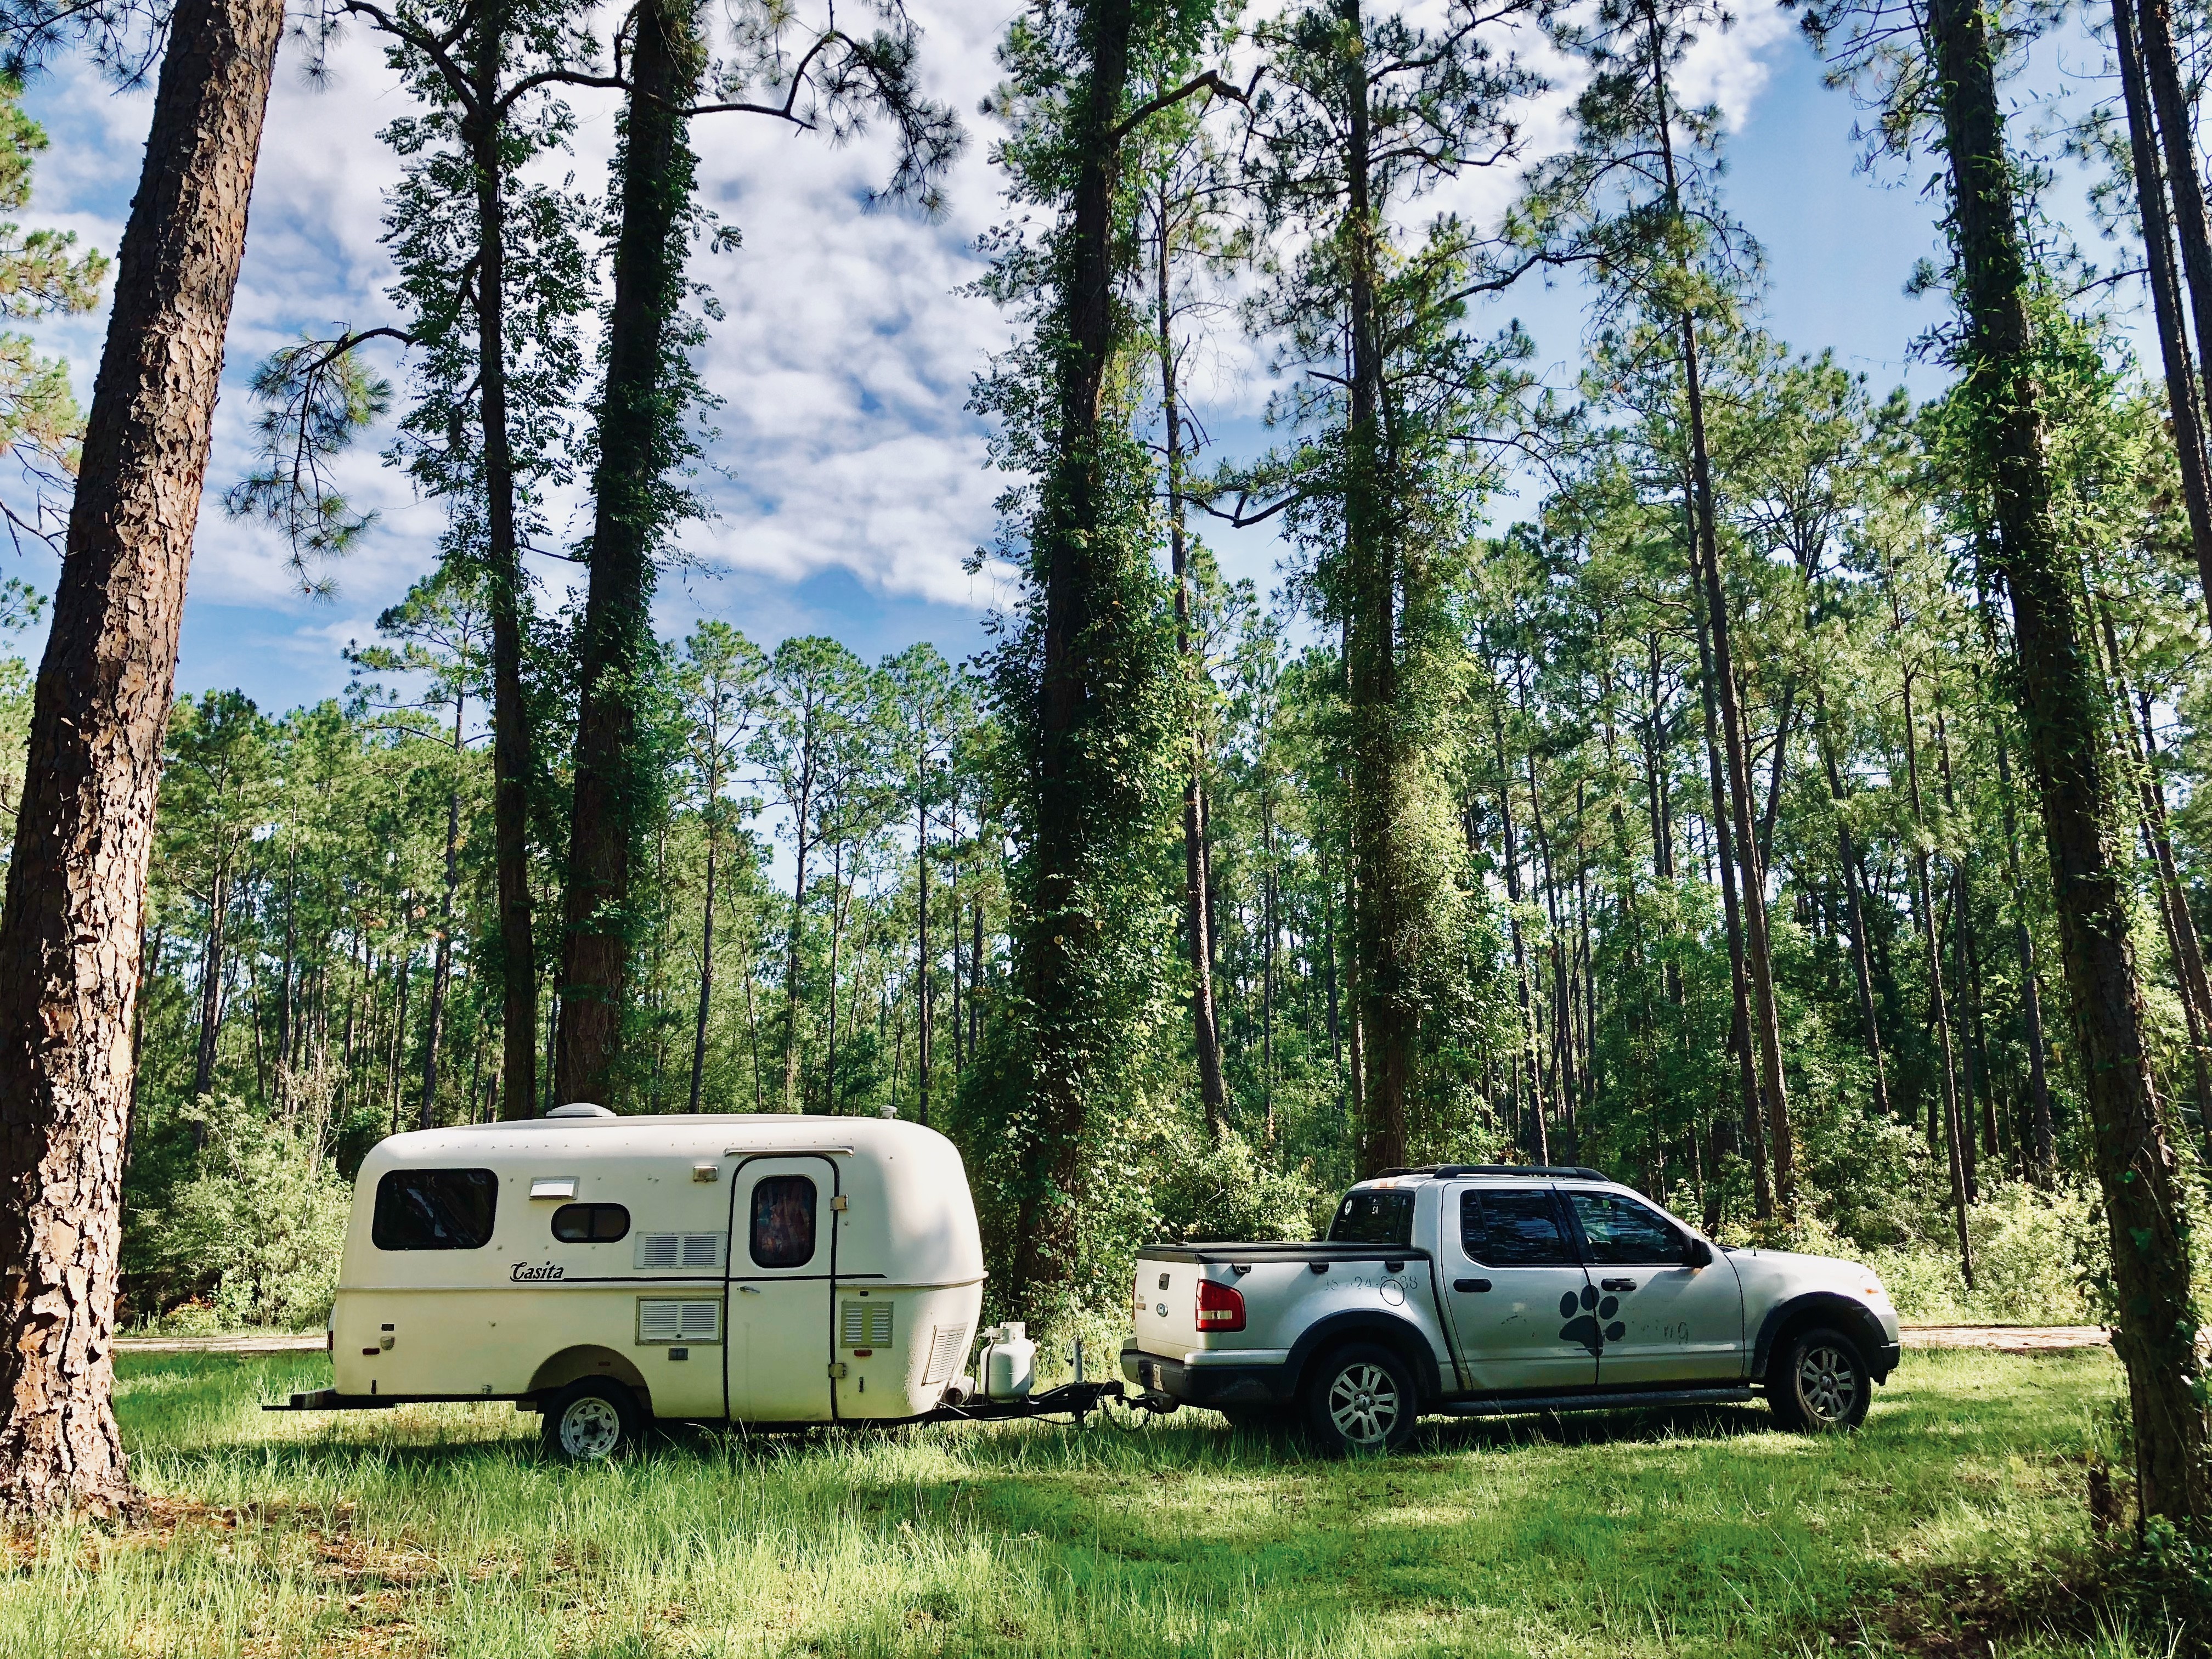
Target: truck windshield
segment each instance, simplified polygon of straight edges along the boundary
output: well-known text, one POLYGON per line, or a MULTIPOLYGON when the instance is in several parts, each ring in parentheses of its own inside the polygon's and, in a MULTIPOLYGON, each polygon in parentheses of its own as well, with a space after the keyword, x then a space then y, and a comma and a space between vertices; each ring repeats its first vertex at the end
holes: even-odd
POLYGON ((1383 1245, 1410 1245, 1413 1221, 1414 1195, 1411 1191, 1380 1190, 1356 1190, 1345 1196, 1334 1218, 1325 1242, 1383 1245))

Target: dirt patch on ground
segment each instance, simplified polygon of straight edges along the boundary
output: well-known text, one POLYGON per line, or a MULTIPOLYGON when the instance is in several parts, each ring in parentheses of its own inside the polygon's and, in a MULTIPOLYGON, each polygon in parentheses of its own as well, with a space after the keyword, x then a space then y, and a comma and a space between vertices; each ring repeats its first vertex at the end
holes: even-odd
POLYGON ((2068 1351, 2111 1346, 2109 1333, 2097 1326, 1968 1325, 1900 1323, 1901 1343, 1905 1348, 1972 1348, 2021 1354, 2068 1351))

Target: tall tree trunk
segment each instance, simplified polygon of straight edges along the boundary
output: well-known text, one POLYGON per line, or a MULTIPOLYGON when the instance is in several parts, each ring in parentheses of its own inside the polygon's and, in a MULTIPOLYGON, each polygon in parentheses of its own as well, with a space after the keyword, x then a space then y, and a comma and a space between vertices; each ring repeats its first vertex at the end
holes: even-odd
POLYGON ((785 1112, 799 1112, 799 1012, 804 909, 807 856, 810 848, 804 821, 811 804, 802 802, 794 816, 799 826, 796 834, 796 860, 787 960, 782 1108, 785 1112))
POLYGON ((1206 896, 1206 842, 1201 819, 1205 751, 1197 711, 1199 678, 1206 672, 1192 637, 1190 588, 1184 513, 1182 428, 1170 289, 1171 210, 1164 186, 1157 206, 1159 228, 1156 270, 1157 355, 1162 380, 1169 537, 1176 629, 1176 648, 1187 702, 1188 750, 1182 808, 1185 874, 1185 933, 1192 963, 1192 1018, 1206 1124, 1210 1138, 1220 1134, 1226 1103, 1212 969, 1212 944, 1206 896))
POLYGON ((1891 1112, 1875 997, 1865 907, 1860 892, 1856 854, 1846 811, 1846 799, 1832 742, 1826 730, 1824 703, 1816 703, 1817 738, 1836 815, 1840 865, 1845 893, 1847 921, 1852 938, 1851 955, 1864 1040, 1873 1073, 1875 1101, 1878 1115, 1887 1122, 1891 1112))
POLYGON ((1382 235, 1382 204, 1374 200, 1369 88, 1361 0, 1334 0, 1349 46, 1343 56, 1348 273, 1346 284, 1351 364, 1344 503, 1352 768, 1350 801, 1358 858, 1354 915, 1358 966, 1357 983, 1365 1071, 1358 1162, 1363 1173, 1406 1164, 1407 1095, 1412 1073, 1419 1006, 1406 921, 1413 902, 1406 850, 1407 763, 1399 699, 1396 640, 1400 560, 1384 484, 1382 327, 1376 298, 1382 235))
POLYGON ((197 1099, 211 1092, 223 1006, 223 981, 228 914, 230 904, 228 853, 219 852, 211 886, 207 939, 204 952, 197 1047, 191 1093, 197 1099))
POLYGON ((450 988, 453 938, 459 877, 460 821, 458 772, 465 755, 464 720, 466 699, 457 692, 453 744, 458 781, 448 791, 441 912, 427 1027, 420 1121, 423 1128, 434 1127, 441 1052, 450 988))
POLYGON ((1494 703, 1492 710, 1504 870, 1509 900, 1508 921, 1515 967, 1520 1037, 1516 1062, 1516 1079, 1526 1077, 1522 1130, 1525 1149, 1533 1162, 1541 1166, 1551 1161, 1539 1058, 1539 1043, 1528 957, 1520 917, 1522 897, 1519 855, 1511 805, 1511 774, 1505 752, 1501 719, 1494 703))
POLYGON ((111 1514, 127 1499, 130 1481, 112 1407, 113 1334, 132 1036, 154 805, 211 422, 283 9, 275 0, 180 0, 172 15, 139 185, 121 242, 111 319, 93 398, 47 642, 35 685, 23 790, 0 916, 0 1510, 39 1515, 72 1507, 111 1514))
POLYGON ((683 298, 685 232, 694 170, 683 111, 692 101, 703 64, 692 0, 653 0, 637 8, 621 152, 622 216, 615 254, 587 590, 579 638, 580 693, 567 884, 557 1091, 564 1099, 604 1099, 621 1039, 629 939, 630 862, 653 787, 648 749, 638 742, 638 713, 653 654, 651 617, 655 552, 663 532, 662 481, 672 459, 672 425, 682 417, 665 396, 667 328, 683 298))
POLYGON ((916 807, 917 835, 917 960, 916 987, 917 1036, 916 1048, 918 1121, 926 1127, 929 1121, 932 1049, 932 991, 933 965, 928 944, 929 866, 928 822, 925 798, 918 787, 916 807))
POLYGON ((1978 433, 1999 542, 1995 553, 2012 605, 2018 687, 2040 796, 2063 963, 2109 1233, 2120 1320, 2114 1345, 2128 1371, 2141 1510, 2195 1532, 2211 1516, 2187 1239, 2181 1227, 2175 1162, 2148 1066, 2125 887, 2109 834, 2118 802, 2094 674, 2086 659, 2069 574, 2057 544, 2027 300, 2028 275, 2014 206, 1987 13, 1967 0, 1933 0, 1929 31, 1943 118, 1967 338, 1965 388, 1983 416, 1978 433))
POLYGON ((1700 681, 1716 864, 1723 901, 1724 927, 1729 951, 1733 1006, 1730 1043, 1737 1060, 1747 1150, 1753 1173, 1755 1215, 1763 1220, 1773 1216, 1775 1205, 1765 1147, 1766 1138, 1753 1046, 1750 988, 1728 803, 1728 791, 1717 728, 1720 712, 1716 690, 1717 672, 1711 645, 1709 598, 1692 568, 1692 600, 1700 662, 1700 681))
POLYGON ((484 574, 492 635, 495 856, 502 990, 504 1118, 519 1121, 538 1115, 538 963, 533 941, 529 860, 529 799, 533 743, 522 681, 523 619, 527 600, 516 532, 514 465, 507 408, 504 211, 507 179, 500 100, 507 21, 503 0, 482 0, 471 70, 475 108, 465 123, 477 189, 478 246, 475 281, 477 346, 477 392, 485 499, 484 574))
MULTIPOLYGON (((1750 1008, 1765 1107, 1765 1125, 1775 1200, 1787 1212, 1795 1202, 1794 1143, 1784 1089, 1764 889, 1751 814, 1752 781, 1737 697, 1732 634, 1720 565, 1711 460, 1705 428, 1698 340, 1694 314, 1685 307, 1678 319, 1686 403, 1689 422, 1693 561, 1702 586, 1727 775, 1731 830, 1741 874, 1745 958, 1751 994, 1750 1008)), ((1655 6, 1645 0, 1650 64, 1666 195, 1670 213, 1680 213, 1664 54, 1655 6)))
POLYGON ((2144 235, 2147 270, 2192 545, 2205 604, 2212 608, 2212 494, 2203 432, 2205 407, 2200 401, 2199 381, 2185 328, 2164 177, 2130 0, 2112 0, 2115 42, 2127 112, 2136 191, 2144 235))
POLYGON ((2047 1072, 2038 963, 2027 915, 2025 884, 2021 876, 2008 735, 2000 728, 1994 735, 2018 969, 2021 977, 2023 1038, 2027 1051, 2034 1164, 2031 1173, 2039 1184, 2048 1187, 2056 1182, 2055 1124, 2047 1072))
MULTIPOLYGON (((2163 145, 2166 179, 2171 190, 2191 313, 2200 354, 2212 341, 2212 227, 2209 227, 2205 192, 2194 149, 2193 104, 2183 84, 2173 32, 2170 0, 2136 0, 2139 28, 2132 42, 2114 2, 2124 92, 2130 70, 2140 66, 2149 96, 2142 125, 2146 142, 2154 135, 2163 145)), ((2152 218, 2163 219, 2162 203, 2156 200, 2157 167, 2150 168, 2147 182, 2138 161, 2138 195, 2161 210, 2145 216, 2146 241, 2152 244, 2152 218)), ((2160 239, 2147 249, 2155 298, 2161 268, 2171 277, 2170 245, 2160 239)), ((2195 538, 2201 573, 2206 576, 2205 603, 2212 606, 2212 567, 2205 562, 2209 542, 2195 538)), ((2208 407, 2200 400, 2193 420, 2201 464, 2208 407)), ((2212 388, 2198 380, 2193 383, 2199 399, 2212 395, 2212 388)), ((2172 333, 2179 343, 2181 331, 2178 313, 2172 333)), ((2138 123, 2130 107, 2131 142, 2138 123)), ((2187 368, 2185 347, 2180 362, 2187 368)))
POLYGON ((1913 674, 1908 670, 1904 681, 1903 709, 1909 795, 1916 836, 1912 862, 1917 908, 1923 933, 1923 963, 1929 982, 1930 1023, 1937 1038, 1940 1125, 1947 1157, 1961 1273, 1967 1289, 1973 1288, 1974 1276, 1967 1211, 1968 1197, 1960 1141, 1960 1120, 1952 1038, 1941 966, 1938 919, 1932 896, 1925 823, 1917 760, 1917 738, 1911 694, 1913 674))
POLYGON ((702 918, 701 966, 687 1109, 696 1115, 700 1109, 714 980, 714 916, 718 870, 720 775, 718 763, 710 766, 707 816, 707 855, 702 918))

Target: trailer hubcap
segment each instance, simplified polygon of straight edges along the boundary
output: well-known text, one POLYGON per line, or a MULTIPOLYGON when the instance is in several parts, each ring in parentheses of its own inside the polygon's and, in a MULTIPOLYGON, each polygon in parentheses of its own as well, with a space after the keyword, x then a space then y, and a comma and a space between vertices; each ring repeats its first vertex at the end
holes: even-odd
POLYGON ((613 1403, 599 1395, 586 1395, 572 1401, 561 1415, 558 1437, 563 1451, 574 1459, 592 1460, 607 1457, 620 1442, 622 1429, 621 1419, 613 1403))
POLYGON ((1364 1362, 1347 1367, 1336 1376, 1330 1389, 1328 1404, 1330 1420, 1345 1440, 1361 1446, 1383 1443, 1397 1424, 1401 1408, 1397 1385, 1388 1371, 1376 1364, 1364 1362))
POLYGON ((1832 1425, 1847 1420, 1859 1386, 1855 1367, 1847 1357, 1831 1346, 1823 1346, 1808 1350, 1798 1364, 1799 1391, 1805 1410, 1817 1422, 1832 1425))

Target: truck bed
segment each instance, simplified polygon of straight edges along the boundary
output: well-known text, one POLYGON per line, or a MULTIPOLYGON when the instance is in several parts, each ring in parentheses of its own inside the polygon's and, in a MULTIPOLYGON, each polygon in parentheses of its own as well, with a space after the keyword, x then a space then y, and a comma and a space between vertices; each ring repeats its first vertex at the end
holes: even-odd
POLYGON ((1378 1245, 1302 1241, 1275 1241, 1248 1243, 1195 1243, 1181 1245, 1148 1245, 1139 1249, 1136 1260, 1199 1264, 1229 1264, 1290 1260, 1343 1261, 1411 1259, 1427 1260, 1431 1253, 1423 1248, 1403 1245, 1378 1245))

